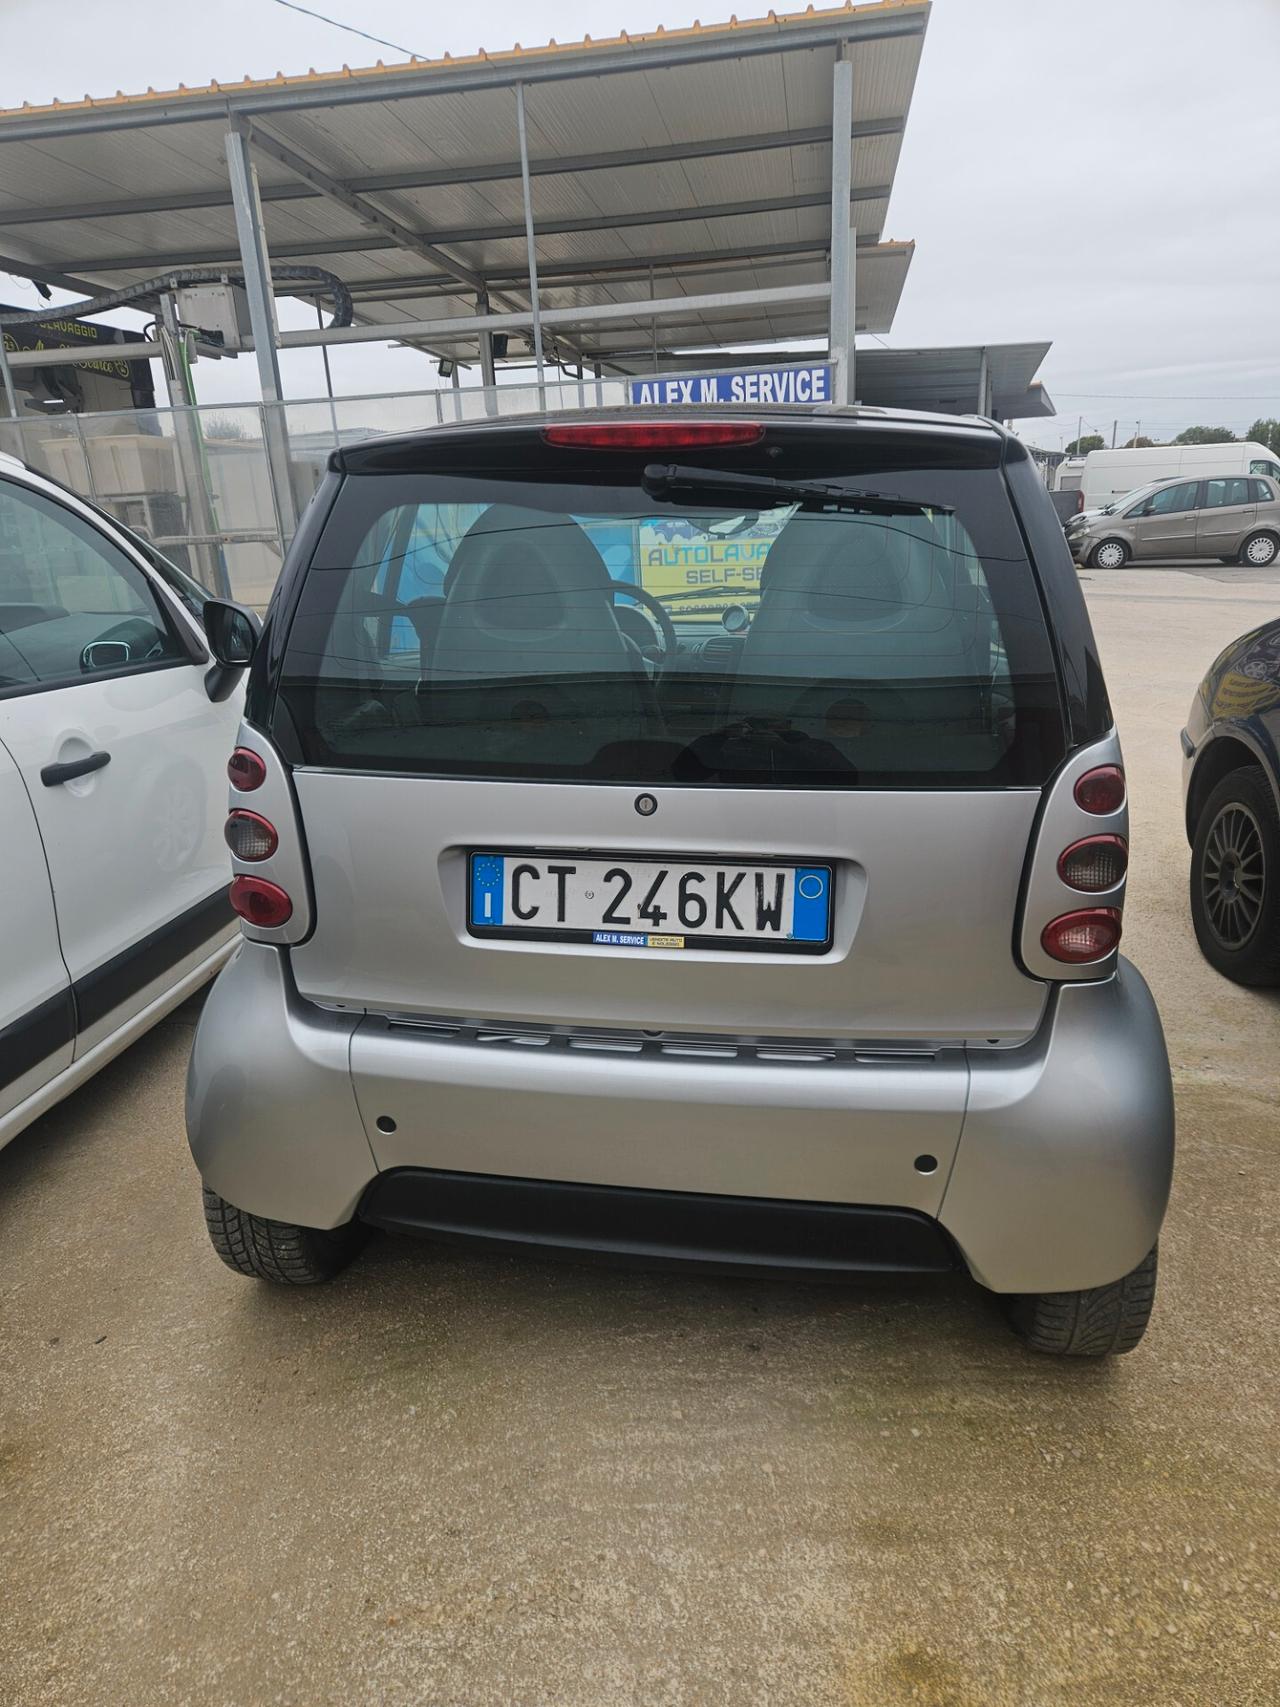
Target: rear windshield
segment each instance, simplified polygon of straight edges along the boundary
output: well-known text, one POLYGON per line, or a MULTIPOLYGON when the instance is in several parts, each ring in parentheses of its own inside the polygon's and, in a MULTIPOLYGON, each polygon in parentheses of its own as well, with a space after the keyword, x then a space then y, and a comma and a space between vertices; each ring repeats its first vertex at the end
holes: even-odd
POLYGON ((782 458, 706 451, 587 458, 489 471, 349 474, 317 547, 290 630, 273 713, 273 735, 294 763, 354 770, 519 780, 822 788, 1040 785, 1065 751, 1060 699, 1044 615, 999 469, 850 454, 782 458))

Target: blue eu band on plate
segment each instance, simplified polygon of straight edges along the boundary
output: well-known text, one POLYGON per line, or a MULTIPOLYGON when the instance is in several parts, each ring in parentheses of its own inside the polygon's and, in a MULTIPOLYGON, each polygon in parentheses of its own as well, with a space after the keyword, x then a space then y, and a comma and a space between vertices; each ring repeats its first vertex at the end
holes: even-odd
POLYGON ((468 928, 473 936, 558 939, 607 948, 681 950, 696 946, 801 953, 822 952, 831 944, 833 870, 828 864, 675 859, 642 857, 477 851, 470 854, 468 928))

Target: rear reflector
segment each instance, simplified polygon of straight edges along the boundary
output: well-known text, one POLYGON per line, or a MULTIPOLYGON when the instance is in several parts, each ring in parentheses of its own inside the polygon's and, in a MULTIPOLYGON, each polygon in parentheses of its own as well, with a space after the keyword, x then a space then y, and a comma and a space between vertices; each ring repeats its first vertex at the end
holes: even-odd
POLYGON ((1041 939, 1042 948, 1050 958, 1067 964, 1083 964, 1102 960, 1115 951, 1121 939, 1122 921, 1120 910, 1114 908, 1098 908, 1078 911, 1060 916, 1045 927, 1041 939))
POLYGON ((237 746, 228 761, 227 772, 229 780, 234 788, 241 792, 248 792, 257 789, 266 781, 267 769, 264 761, 255 751, 237 746))
POLYGON ((1107 765, 1088 771, 1077 780, 1074 790, 1075 800, 1082 810, 1092 815, 1102 816, 1117 813, 1125 804, 1126 788, 1123 770, 1116 766, 1107 765))
POLYGON ((1086 892, 1099 892, 1113 888, 1122 881, 1127 871, 1128 847, 1124 838, 1116 835, 1098 835, 1081 840, 1066 849, 1059 858, 1058 873, 1063 883, 1072 888, 1086 892))
POLYGON ((232 809, 224 829, 224 838, 233 855, 243 861, 259 861, 270 857, 278 848, 278 836, 274 826, 259 814, 242 809, 232 809))
POLYGON ((765 436, 762 423, 741 421, 653 421, 551 425, 542 430, 543 441, 555 446, 619 451, 757 444, 765 436))
POLYGON ((230 888, 230 900, 234 911, 247 922, 259 928, 268 929, 284 925, 292 915, 292 902, 287 893, 277 885, 262 878, 240 875, 233 878, 230 888))

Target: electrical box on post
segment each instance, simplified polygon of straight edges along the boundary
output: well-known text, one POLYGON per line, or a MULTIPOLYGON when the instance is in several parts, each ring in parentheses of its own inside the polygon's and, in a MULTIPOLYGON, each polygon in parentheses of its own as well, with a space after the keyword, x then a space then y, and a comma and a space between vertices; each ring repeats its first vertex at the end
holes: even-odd
POLYGON ((229 352, 245 349, 252 335, 246 293, 240 285, 229 283, 215 283, 181 287, 175 292, 178 317, 183 326, 198 328, 206 341, 213 343, 221 342, 229 352))

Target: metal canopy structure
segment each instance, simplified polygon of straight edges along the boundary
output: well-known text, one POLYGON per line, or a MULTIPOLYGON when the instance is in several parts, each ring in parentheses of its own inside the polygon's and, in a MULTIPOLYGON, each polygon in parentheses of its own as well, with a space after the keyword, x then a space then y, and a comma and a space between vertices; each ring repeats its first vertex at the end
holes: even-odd
POLYGON ((496 54, 101 99, 0 112, 0 268, 72 288, 118 286, 190 265, 244 268, 264 397, 279 395, 274 346, 390 337, 476 363, 491 383, 494 332, 516 333, 511 347, 544 345, 549 359, 604 367, 647 346, 655 363, 685 348, 826 337, 847 400, 853 398, 853 331, 885 332, 892 323, 913 248, 883 241, 883 228, 928 18, 924 0, 883 2, 496 54), (266 270, 270 262, 307 262, 335 272, 352 288, 357 325, 339 331, 274 334, 266 270))

